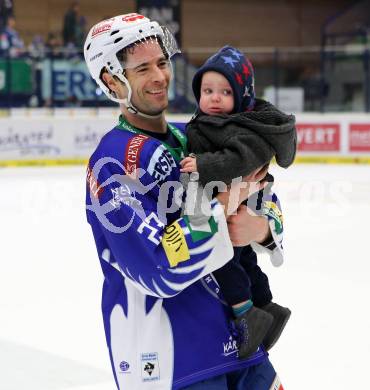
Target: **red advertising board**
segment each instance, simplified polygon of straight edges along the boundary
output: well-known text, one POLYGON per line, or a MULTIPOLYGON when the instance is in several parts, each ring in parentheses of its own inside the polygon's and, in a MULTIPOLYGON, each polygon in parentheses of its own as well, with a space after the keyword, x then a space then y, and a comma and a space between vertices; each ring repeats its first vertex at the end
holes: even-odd
POLYGON ((370 152, 370 123, 365 124, 351 124, 349 132, 349 148, 350 152, 370 152))
POLYGON ((298 151, 313 152, 319 151, 328 152, 335 152, 340 151, 340 123, 297 123, 298 143, 298 151))

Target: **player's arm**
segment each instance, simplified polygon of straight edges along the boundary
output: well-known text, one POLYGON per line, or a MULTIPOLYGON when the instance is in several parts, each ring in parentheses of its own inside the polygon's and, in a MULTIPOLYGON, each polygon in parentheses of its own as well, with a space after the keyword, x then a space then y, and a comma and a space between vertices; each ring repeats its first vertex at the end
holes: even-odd
POLYGON ((107 248, 102 248, 100 256, 104 260, 109 259, 109 263, 116 268, 141 291, 146 294, 164 298, 174 296, 203 276, 222 266, 231 258, 233 253, 224 212, 219 202, 215 199, 210 206, 210 215, 204 217, 203 223, 194 229, 186 217, 180 218, 170 224, 166 219, 168 193, 155 183, 150 175, 145 171, 141 177, 131 178, 113 163, 108 163, 101 170, 98 179, 101 190, 98 199, 91 193, 88 202, 89 220, 94 220, 106 243, 107 248))

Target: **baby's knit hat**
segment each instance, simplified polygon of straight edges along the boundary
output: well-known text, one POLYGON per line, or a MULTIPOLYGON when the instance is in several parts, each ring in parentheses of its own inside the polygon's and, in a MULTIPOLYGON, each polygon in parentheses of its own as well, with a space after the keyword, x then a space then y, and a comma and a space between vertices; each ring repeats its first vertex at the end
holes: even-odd
POLYGON ((252 110, 255 102, 254 79, 254 72, 251 62, 238 50, 230 46, 225 46, 207 60, 197 71, 193 79, 192 86, 194 95, 199 105, 201 87, 201 83, 203 74, 208 71, 214 71, 222 74, 229 82, 234 94, 234 108, 232 113, 237 113, 252 110))

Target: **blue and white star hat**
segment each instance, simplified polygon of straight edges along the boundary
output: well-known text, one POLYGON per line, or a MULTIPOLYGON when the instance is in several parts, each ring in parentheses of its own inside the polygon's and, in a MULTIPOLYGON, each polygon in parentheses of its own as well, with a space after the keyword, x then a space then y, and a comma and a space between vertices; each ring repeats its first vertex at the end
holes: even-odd
POLYGON ((253 67, 250 61, 238 50, 230 46, 225 46, 207 60, 197 71, 193 79, 192 86, 194 95, 199 105, 201 87, 201 83, 203 74, 208 71, 213 71, 221 73, 229 82, 234 94, 234 108, 232 113, 236 113, 253 110, 255 102, 254 75, 253 67))

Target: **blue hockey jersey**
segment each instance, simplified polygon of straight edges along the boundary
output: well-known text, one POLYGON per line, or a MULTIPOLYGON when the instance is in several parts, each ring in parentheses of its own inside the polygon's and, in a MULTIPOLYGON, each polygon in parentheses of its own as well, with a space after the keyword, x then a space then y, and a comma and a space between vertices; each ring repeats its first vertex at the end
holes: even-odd
POLYGON ((221 205, 214 199, 210 206, 210 215, 204 217, 203 225, 194 229, 186 216, 181 216, 181 205, 184 198, 179 180, 180 174, 177 154, 158 140, 121 124, 106 134, 91 157, 87 171, 87 193, 86 198, 87 218, 92 229, 104 277, 102 308, 106 338, 114 375, 118 389, 140 390, 145 389, 165 390, 178 389, 207 378, 255 364, 266 359, 266 352, 261 348, 247 360, 239 360, 235 330, 232 324, 229 309, 224 303, 212 271, 221 267, 233 257, 233 250, 228 234, 226 221, 221 205))

